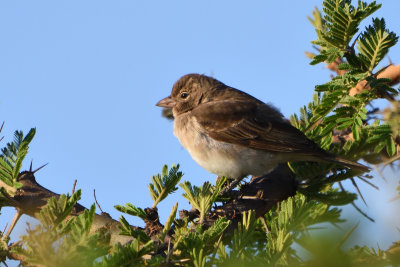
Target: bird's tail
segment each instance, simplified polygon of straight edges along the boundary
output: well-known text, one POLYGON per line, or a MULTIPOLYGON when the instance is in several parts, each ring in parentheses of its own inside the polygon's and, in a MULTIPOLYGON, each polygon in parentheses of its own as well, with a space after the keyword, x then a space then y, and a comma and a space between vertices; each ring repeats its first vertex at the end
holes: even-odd
POLYGON ((365 172, 369 172, 371 169, 368 167, 359 163, 348 160, 338 156, 332 155, 333 156, 324 158, 324 160, 330 162, 345 166, 350 168, 353 169, 359 170, 365 172))

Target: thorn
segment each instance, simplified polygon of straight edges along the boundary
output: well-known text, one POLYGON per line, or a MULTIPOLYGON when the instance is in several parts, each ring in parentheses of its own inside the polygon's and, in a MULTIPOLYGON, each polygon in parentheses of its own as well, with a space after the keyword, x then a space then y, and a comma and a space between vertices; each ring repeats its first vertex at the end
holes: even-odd
POLYGON ((400 195, 396 196, 388 200, 389 204, 391 202, 393 202, 400 199, 400 195))
POLYGON ((372 222, 375 222, 375 220, 369 216, 364 212, 355 204, 354 203, 353 201, 352 203, 351 203, 354 208, 361 214, 366 218, 372 222))
POLYGON ((41 169, 49 164, 50 163, 47 163, 45 164, 33 171, 33 173, 35 173, 41 169))
POLYGON ((393 63, 389 55, 388 57, 389 65, 393 65, 393 63))
POLYGON ((321 52, 321 49, 318 47, 314 45, 312 46, 316 51, 321 52))
POLYGON ((30 172, 32 172, 32 168, 33 160, 31 160, 29 171, 30 172))
POLYGON ((72 194, 76 193, 75 192, 76 185, 77 183, 77 179, 75 179, 72 190, 72 194))
MULTIPOLYGON (((3 121, 2 125, 0 127, 0 133, 2 130, 5 122, 3 121)), ((4 137, 4 136, 0 138, 0 141, 2 141, 4 137)))
POLYGON ((3 231, 2 231, 1 235, 3 236, 7 228, 8 224, 7 222, 6 224, 3 231))
POLYGON ((103 211, 100 206, 98 202, 97 201, 95 190, 94 188, 94 196, 95 202, 102 214, 103 212, 103 211))
POLYGON ((340 250, 340 249, 346 241, 356 229, 360 223, 360 222, 356 223, 342 238, 335 247, 336 247, 336 251, 340 250))
POLYGON ((368 207, 368 206, 360 190, 359 189, 358 185, 357 184, 354 179, 355 178, 350 178, 351 181, 353 185, 356 189, 362 200, 367 207, 368 207))
POLYGON ((338 182, 340 189, 341 187, 341 190, 345 191, 345 190, 341 182, 341 181, 338 182))
MULTIPOLYGON (((375 220, 369 216, 358 207, 354 202, 354 200, 351 204, 356 210, 366 218, 372 222, 375 222, 375 220)), ((341 190, 345 191, 345 190, 341 182, 340 181, 338 182, 340 189, 341 187, 341 190)))
POLYGON ((351 46, 351 49, 354 49, 354 47, 357 41, 362 33, 359 33, 358 35, 351 46))
POLYGON ((382 179, 386 182, 387 182, 387 179, 386 179, 381 171, 377 166, 377 165, 374 164, 372 165, 375 170, 382 179))
POLYGON ((374 74, 371 75, 372 77, 377 78, 378 75, 383 72, 393 64, 390 64, 386 66, 381 69, 374 74))
POLYGON ((379 190, 379 187, 368 181, 368 180, 361 176, 358 176, 359 179, 364 182, 368 184, 377 190, 379 190))

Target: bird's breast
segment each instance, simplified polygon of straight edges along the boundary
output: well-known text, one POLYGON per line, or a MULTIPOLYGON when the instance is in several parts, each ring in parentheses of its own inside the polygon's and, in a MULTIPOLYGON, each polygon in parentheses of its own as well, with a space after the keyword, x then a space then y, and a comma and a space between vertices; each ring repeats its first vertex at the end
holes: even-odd
POLYGON ((195 161, 206 170, 219 176, 225 176, 235 178, 251 175, 259 176, 268 173, 273 170, 278 163, 283 162, 278 153, 256 150, 230 143, 218 141, 210 137, 204 128, 199 124, 195 118, 188 113, 176 116, 174 122, 174 133, 182 145, 190 154, 195 161))

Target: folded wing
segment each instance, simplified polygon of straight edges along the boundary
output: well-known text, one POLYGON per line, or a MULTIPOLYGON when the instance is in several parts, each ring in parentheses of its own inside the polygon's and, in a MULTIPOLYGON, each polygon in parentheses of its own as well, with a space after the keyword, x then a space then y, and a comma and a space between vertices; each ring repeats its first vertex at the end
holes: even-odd
POLYGON ((310 140, 300 131, 285 121, 279 111, 261 102, 237 100, 222 100, 201 104, 191 112, 200 125, 204 127, 208 134, 213 138, 220 141, 236 144, 259 150, 265 150, 277 152, 289 152, 310 155, 327 155, 328 153, 318 147, 314 142, 310 140))

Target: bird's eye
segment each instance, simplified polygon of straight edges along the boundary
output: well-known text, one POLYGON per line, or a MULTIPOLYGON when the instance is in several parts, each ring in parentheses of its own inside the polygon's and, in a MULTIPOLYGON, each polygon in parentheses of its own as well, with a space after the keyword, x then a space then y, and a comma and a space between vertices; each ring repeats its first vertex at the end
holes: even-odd
POLYGON ((182 99, 185 99, 190 95, 186 92, 182 92, 180 96, 182 99))

